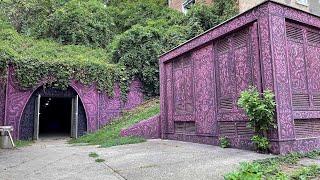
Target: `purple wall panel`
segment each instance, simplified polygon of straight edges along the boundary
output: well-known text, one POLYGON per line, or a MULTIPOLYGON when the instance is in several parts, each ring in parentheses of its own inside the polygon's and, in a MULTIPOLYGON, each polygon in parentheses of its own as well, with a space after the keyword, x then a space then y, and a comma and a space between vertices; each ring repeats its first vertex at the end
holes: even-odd
MULTIPOLYGON (((166 108, 167 112, 166 116, 167 122, 166 120, 167 125, 166 129, 164 131, 168 133, 172 133, 174 132, 173 115, 173 108, 174 104, 173 99, 173 85, 172 87, 173 77, 172 72, 173 67, 172 62, 171 63, 167 63, 163 66, 165 66, 166 74, 165 76, 166 80, 166 99, 161 99, 166 102, 166 108)), ((161 98, 163 97, 161 94, 161 98)))
POLYGON ((15 82, 14 77, 14 73, 12 67, 10 67, 8 71, 8 79, 6 93, 5 117, 5 119, 4 125, 6 125, 13 126, 14 130, 13 133, 13 137, 18 139, 20 130, 19 125, 23 110, 29 98, 31 97, 33 90, 28 90, 24 91, 18 88, 15 82))
POLYGON ((129 88, 130 90, 127 96, 127 100, 124 106, 125 109, 131 109, 135 107, 143 102, 144 96, 142 92, 142 84, 139 80, 135 79, 137 80, 133 80, 129 88))
POLYGON ((0 73, 2 77, 1 79, 0 77, 0 126, 4 125, 5 111, 6 92, 6 86, 7 82, 5 81, 7 81, 6 74, 6 70, 3 70, 3 72, 0 72, 0 73))
POLYGON ((204 134, 217 134, 217 124, 215 118, 215 103, 214 99, 215 93, 214 89, 215 89, 214 75, 213 66, 214 66, 213 59, 213 45, 211 44, 194 52, 191 59, 194 59, 194 67, 195 81, 194 85, 195 89, 195 104, 196 110, 195 115, 196 119, 197 133, 204 134))
MULTIPOLYGON (((270 20, 272 25, 270 30, 272 43, 272 55, 274 63, 274 70, 276 75, 275 84, 276 82, 275 95, 276 95, 278 127, 280 130, 280 140, 289 139, 294 139, 294 127, 292 119, 291 98, 291 90, 289 74, 288 70, 289 64, 286 55, 286 33, 285 31, 286 23, 284 18, 279 16, 271 15, 270 20)), ((281 8, 276 10, 281 12, 281 8)))
POLYGON ((71 85, 78 94, 82 102, 83 103, 87 118, 87 130, 88 132, 92 132, 98 129, 99 128, 98 115, 98 109, 99 95, 95 85, 86 86, 81 84, 74 81, 71 84, 71 85))

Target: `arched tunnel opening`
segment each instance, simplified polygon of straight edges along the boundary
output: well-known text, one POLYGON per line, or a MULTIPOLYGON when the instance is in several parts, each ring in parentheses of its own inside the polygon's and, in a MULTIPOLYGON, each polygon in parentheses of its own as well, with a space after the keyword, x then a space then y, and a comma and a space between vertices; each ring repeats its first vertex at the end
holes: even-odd
POLYGON ((69 87, 65 90, 61 90, 51 87, 45 87, 41 86, 32 95, 29 99, 24 109, 20 122, 19 139, 24 140, 30 140, 32 139, 37 140, 38 138, 73 137, 76 133, 76 138, 87 133, 87 120, 84 106, 76 91, 71 87, 69 87), (74 120, 78 120, 75 122, 74 120))

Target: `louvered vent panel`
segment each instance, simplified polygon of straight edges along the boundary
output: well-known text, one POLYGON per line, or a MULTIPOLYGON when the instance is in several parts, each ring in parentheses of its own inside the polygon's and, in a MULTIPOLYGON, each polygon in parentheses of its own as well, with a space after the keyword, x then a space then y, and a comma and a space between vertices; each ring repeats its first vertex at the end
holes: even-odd
POLYGON ((229 49, 229 43, 227 38, 223 39, 218 42, 217 49, 218 53, 224 53, 228 51, 229 49))
POLYGON ((233 107, 233 99, 231 98, 221 98, 220 101, 220 109, 225 110, 231 110, 233 107))
POLYGON ((303 41, 303 33, 302 29, 288 24, 286 26, 286 33, 288 38, 291 39, 301 41, 303 41))
POLYGON ((307 39, 308 43, 320 44, 320 34, 316 32, 311 31, 307 31, 307 39))
POLYGON ((247 122, 238 122, 237 125, 237 134, 241 136, 252 136, 254 133, 253 129, 248 127, 248 126, 247 122))
POLYGON ((195 124, 195 122, 191 122, 187 121, 189 122, 179 121, 177 121, 174 123, 175 127, 175 132, 180 133, 195 133, 196 129, 195 124))
POLYGON ((184 132, 185 128, 185 126, 184 122, 175 122, 174 124, 175 128, 175 132, 184 132))
POLYGON ((195 126, 195 122, 185 122, 185 131, 188 133, 194 133, 196 130, 195 126))
POLYGON ((235 124, 234 122, 220 122, 219 125, 220 132, 220 136, 224 136, 228 137, 236 135, 235 134, 236 129, 235 124))
POLYGON ((310 106, 309 95, 307 94, 293 94, 292 97, 292 103, 293 107, 300 108, 304 107, 308 107, 310 106))
POLYGON ((241 31, 235 35, 234 38, 234 47, 238 48, 239 47, 245 46, 247 43, 247 38, 248 36, 247 31, 241 31))
POLYGON ((313 105, 316 107, 320 107, 320 94, 316 94, 318 95, 313 95, 313 105))
POLYGON ((320 137, 320 119, 296 119, 295 121, 294 119, 295 127, 295 134, 296 138, 303 138, 316 137, 320 137))

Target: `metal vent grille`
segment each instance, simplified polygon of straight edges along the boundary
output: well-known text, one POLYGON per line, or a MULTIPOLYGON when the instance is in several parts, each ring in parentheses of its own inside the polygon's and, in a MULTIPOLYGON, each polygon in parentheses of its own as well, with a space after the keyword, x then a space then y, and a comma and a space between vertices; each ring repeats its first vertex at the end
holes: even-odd
POLYGON ((310 105, 309 95, 307 94, 293 94, 292 97, 292 103, 293 107, 299 108, 304 107, 309 107, 310 105))
POLYGON ((305 138, 316 137, 320 137, 320 119, 296 119, 295 121, 294 119, 295 129, 295 134, 296 138, 305 138))
POLYGON ((313 105, 316 107, 320 107, 320 94, 316 94, 318 95, 313 95, 313 105))
POLYGON ((175 128, 175 132, 184 132, 185 128, 184 122, 175 122, 174 124, 175 128))
POLYGON ((233 99, 231 98, 221 98, 220 101, 220 109, 225 110, 231 110, 233 107, 233 99))
POLYGON ((176 121, 175 123, 174 121, 175 131, 177 133, 195 133, 196 129, 195 124, 195 122, 186 121, 188 122, 180 121, 176 121))
POLYGON ((236 129, 235 124, 234 122, 220 122, 219 124, 220 136, 224 136, 228 137, 235 136, 236 129))
POLYGON ((303 41, 303 33, 302 29, 297 27, 293 26, 287 24, 286 26, 286 30, 287 38, 296 40, 300 41, 303 41))
POLYGON ((217 49, 218 53, 224 53, 228 51, 229 49, 229 42, 227 38, 223 39, 218 42, 217 49))
POLYGON ((238 33, 234 36, 234 47, 237 48, 244 46, 247 44, 247 31, 242 31, 238 33))
POLYGON ((254 133, 253 129, 249 127, 248 128, 248 123, 246 122, 238 122, 237 125, 237 134, 241 136, 252 136, 254 133))
POLYGON ((316 32, 311 31, 307 31, 307 41, 310 43, 319 44, 320 42, 320 34, 316 32))

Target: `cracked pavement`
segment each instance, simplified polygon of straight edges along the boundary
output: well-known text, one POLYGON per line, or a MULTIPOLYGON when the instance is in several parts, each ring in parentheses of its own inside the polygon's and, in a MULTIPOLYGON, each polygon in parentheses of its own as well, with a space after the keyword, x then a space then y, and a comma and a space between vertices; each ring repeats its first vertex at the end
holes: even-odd
POLYGON ((44 139, 38 141, 30 146, 12 150, 8 150, 0 149, 0 180, 18 180, 22 179, 27 180, 36 180, 43 179, 47 180, 66 179, 80 179, 78 180, 93 179, 97 180, 104 179, 112 180, 121 179, 135 180, 152 179, 193 179, 223 179, 223 175, 234 170, 238 166, 240 162, 272 157, 269 155, 258 154, 254 152, 236 149, 225 149, 215 146, 167 140, 149 140, 146 142, 138 144, 125 145, 107 148, 99 148, 96 146, 75 146, 66 143, 68 139, 44 139), (98 154, 99 158, 106 159, 102 163, 95 162, 95 159, 88 156, 90 152, 94 152, 98 154))

